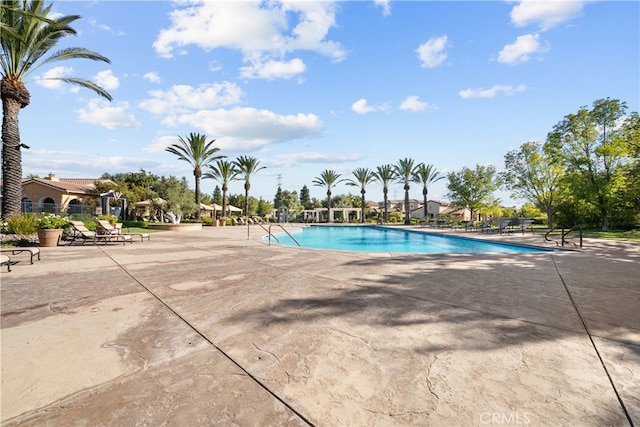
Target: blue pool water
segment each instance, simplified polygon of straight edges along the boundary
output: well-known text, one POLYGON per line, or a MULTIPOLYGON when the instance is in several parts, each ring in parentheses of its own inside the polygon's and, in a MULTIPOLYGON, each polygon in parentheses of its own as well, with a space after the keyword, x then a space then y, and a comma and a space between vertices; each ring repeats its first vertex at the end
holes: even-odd
MULTIPOLYGON (((547 249, 482 241, 467 238, 432 234, 414 231, 373 226, 310 226, 291 233, 302 247, 337 250, 376 252, 416 253, 480 253, 499 252, 503 253, 524 252, 541 252, 548 251, 547 249)), ((272 237, 271 243, 293 246, 298 246, 291 238, 284 233, 273 233, 277 240, 272 237)))

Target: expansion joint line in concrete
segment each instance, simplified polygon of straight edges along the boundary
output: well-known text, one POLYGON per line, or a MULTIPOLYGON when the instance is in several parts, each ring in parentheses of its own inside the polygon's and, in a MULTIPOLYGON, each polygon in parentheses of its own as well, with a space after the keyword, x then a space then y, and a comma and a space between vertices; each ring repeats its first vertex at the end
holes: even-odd
POLYGON ((243 372, 260 387, 281 403, 299 417, 309 426, 315 427, 315 424, 288 403, 282 398, 246 369, 237 361, 200 331, 184 317, 178 313, 157 295, 129 272, 127 268, 120 264, 101 248, 100 249, 104 255, 113 261, 116 265, 149 294, 159 302, 203 339, 223 355, 227 359, 239 369, 243 372))
POLYGON ((635 427, 630 414, 627 409, 616 387, 614 382, 598 349, 592 335, 584 318, 580 312, 570 291, 560 271, 553 255, 550 256, 555 269, 562 283, 565 290, 576 313, 579 318, 593 348, 614 392, 623 411, 631 427, 635 427))

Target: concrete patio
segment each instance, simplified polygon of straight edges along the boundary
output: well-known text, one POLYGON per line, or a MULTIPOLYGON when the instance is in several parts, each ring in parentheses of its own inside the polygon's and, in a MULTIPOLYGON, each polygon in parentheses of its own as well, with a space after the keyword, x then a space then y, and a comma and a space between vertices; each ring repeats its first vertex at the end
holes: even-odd
MULTIPOLYGON (((242 426, 291 425, 346 426, 561 425, 620 426, 640 424, 640 245, 587 239, 581 251, 513 254, 395 255, 328 251, 268 246, 258 239, 264 231, 254 225, 247 240, 247 227, 208 227, 199 232, 157 232, 143 243, 42 248, 42 260, 32 265, 17 254, 12 272, 1 272, 1 425, 54 425, 119 426, 142 425, 238 425, 242 426)), ((493 239, 543 244, 541 235, 489 235, 493 239)))

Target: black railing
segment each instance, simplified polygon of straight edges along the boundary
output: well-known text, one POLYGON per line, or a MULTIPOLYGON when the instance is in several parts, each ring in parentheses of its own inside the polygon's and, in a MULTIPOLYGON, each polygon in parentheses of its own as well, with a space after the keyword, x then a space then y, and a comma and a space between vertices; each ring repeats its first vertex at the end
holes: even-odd
POLYGON ((553 239, 549 238, 550 234, 558 230, 559 228, 555 227, 546 232, 544 237, 546 241, 555 242, 557 246, 564 246, 569 243, 566 237, 573 231, 579 231, 579 244, 574 244, 574 246, 582 248, 583 246, 583 228, 579 226, 575 226, 565 231, 564 227, 560 227, 560 241, 553 239))

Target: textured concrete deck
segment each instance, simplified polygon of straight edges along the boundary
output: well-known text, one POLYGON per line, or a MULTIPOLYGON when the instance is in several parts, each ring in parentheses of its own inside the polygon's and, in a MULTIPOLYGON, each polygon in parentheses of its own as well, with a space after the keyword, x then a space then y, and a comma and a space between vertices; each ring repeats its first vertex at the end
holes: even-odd
MULTIPOLYGON (((1 272, 1 425, 317 425, 321 426, 374 425, 640 425, 640 245, 591 240, 578 252, 530 254, 443 255, 396 255, 334 252, 271 246, 256 240, 262 230, 253 227, 247 240, 247 227, 222 227, 193 232, 155 233, 149 242, 120 245, 42 248, 42 259, 33 265, 16 255, 12 273, 1 272)), ((490 239, 542 243, 541 236, 490 236, 490 239)))

